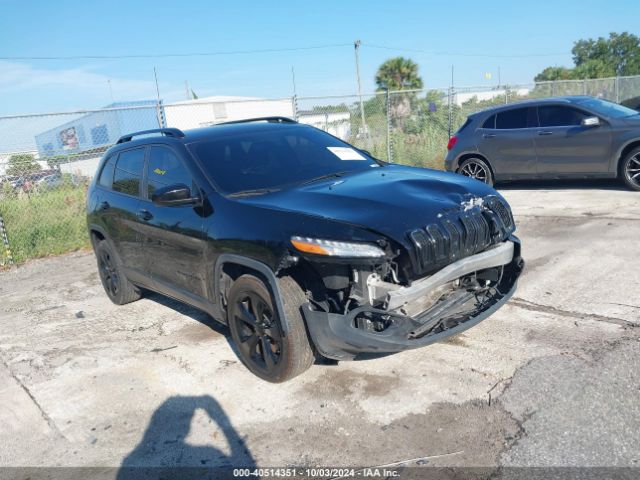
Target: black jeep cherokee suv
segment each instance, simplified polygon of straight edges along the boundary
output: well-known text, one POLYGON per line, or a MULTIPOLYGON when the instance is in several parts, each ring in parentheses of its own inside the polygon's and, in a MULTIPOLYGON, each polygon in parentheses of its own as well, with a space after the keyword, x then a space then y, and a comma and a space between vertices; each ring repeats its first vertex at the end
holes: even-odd
POLYGON ((170 127, 123 136, 105 155, 87 195, 88 224, 104 290, 114 303, 123 304, 139 299, 143 288, 157 291, 204 310, 229 327, 241 361, 257 376, 272 382, 285 381, 308 369, 317 355, 343 361, 364 353, 386 353, 424 346, 467 329, 493 313, 513 294, 523 263, 510 207, 496 191, 481 182, 449 173, 388 164, 320 130, 279 116, 225 124, 184 132, 170 127))

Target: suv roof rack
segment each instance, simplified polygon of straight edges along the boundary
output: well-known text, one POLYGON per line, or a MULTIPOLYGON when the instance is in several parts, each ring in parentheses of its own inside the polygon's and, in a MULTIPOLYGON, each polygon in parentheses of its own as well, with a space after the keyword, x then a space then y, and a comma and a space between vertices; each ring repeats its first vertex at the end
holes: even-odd
POLYGON ((122 136, 117 140, 116 144, 120 144, 131 141, 133 137, 138 136, 156 133, 160 133, 166 136, 177 138, 181 138, 185 136, 184 132, 176 128, 159 128, 157 129, 153 129, 142 131, 140 131, 122 136))
POLYGON ((244 119, 218 123, 214 125, 223 125, 254 122, 265 121, 271 123, 298 123, 297 121, 288 117, 282 116, 267 116, 265 117, 260 117, 244 119))

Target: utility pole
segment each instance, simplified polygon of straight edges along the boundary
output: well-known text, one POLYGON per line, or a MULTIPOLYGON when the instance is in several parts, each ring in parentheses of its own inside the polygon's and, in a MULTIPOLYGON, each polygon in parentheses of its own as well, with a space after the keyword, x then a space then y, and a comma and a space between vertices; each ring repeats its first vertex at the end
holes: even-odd
POLYGON ((291 69, 292 78, 293 92, 294 96, 298 95, 297 94, 296 89, 296 83, 294 66, 292 64, 291 69))
POLYGON ((294 65, 291 66, 292 81, 293 89, 292 106, 292 110, 294 118, 297 122, 299 117, 298 112, 298 103, 296 86, 294 65))
POLYGON ((165 128, 166 124, 163 113, 161 107, 161 101, 157 73, 155 65, 153 68, 156 88, 157 98, 157 117, 158 123, 160 128, 165 128))
POLYGON ((498 66, 498 88, 500 88, 501 84, 501 68, 502 67, 498 66))
POLYGON ((451 69, 451 83, 449 91, 448 100, 448 135, 450 139, 452 135, 452 122, 453 106, 454 84, 454 67, 452 64, 451 69))
POLYGON ((360 70, 359 59, 359 49, 361 45, 361 41, 357 39, 354 43, 355 53, 356 71, 358 91, 359 100, 360 106, 361 120, 363 132, 365 136, 367 144, 367 147, 369 147, 369 139, 368 130, 366 125, 364 107, 362 95, 361 84, 360 70))

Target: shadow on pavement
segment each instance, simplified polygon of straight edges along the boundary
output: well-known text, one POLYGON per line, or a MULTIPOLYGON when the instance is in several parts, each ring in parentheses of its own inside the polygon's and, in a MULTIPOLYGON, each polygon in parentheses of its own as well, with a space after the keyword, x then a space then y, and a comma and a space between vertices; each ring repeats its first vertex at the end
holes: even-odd
POLYGON ((141 441, 124 459, 117 475, 117 480, 175 478, 185 479, 198 478, 231 478, 233 468, 255 468, 255 462, 245 443, 233 426, 229 418, 216 400, 207 394, 202 396, 175 396, 168 399, 155 411, 141 441), (228 444, 229 454, 210 445, 194 445, 184 442, 190 432, 192 420, 197 409, 203 411, 210 419, 207 435, 208 439, 216 438, 218 443, 228 444))
POLYGON ((617 191, 632 191, 619 180, 615 179, 607 179, 603 180, 551 180, 529 181, 516 181, 503 183, 499 183, 496 187, 497 190, 564 190, 569 189, 582 190, 593 189, 617 191))

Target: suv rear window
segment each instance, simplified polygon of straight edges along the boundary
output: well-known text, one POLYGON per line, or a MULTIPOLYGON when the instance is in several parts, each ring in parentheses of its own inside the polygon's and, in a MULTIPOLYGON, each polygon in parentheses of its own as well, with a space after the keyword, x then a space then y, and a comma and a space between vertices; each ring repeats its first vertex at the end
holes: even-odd
POLYGON ((189 145, 190 151, 198 158, 204 169, 208 171, 219 188, 226 194, 230 194, 259 189, 278 189, 330 174, 362 171, 381 165, 369 156, 334 137, 324 132, 308 126, 289 126, 235 133, 225 136, 197 142, 189 145))
POLYGON ((471 120, 468 116, 466 120, 463 124, 457 131, 456 133, 460 133, 461 132, 471 123, 471 120))
POLYGON ((527 107, 525 108, 519 108, 502 111, 496 114, 496 129, 516 129, 536 127, 537 123, 535 108, 527 107))
POLYGON ((125 151, 119 154, 115 167, 112 187, 114 191, 124 193, 130 195, 138 196, 140 191, 140 186, 144 163, 145 147, 125 151))
POLYGON ((491 129, 495 129, 496 117, 495 113, 494 115, 492 115, 483 123, 482 128, 491 129))
POLYGON ((106 188, 111 189, 114 175, 115 158, 118 156, 111 156, 106 162, 100 174, 99 180, 98 184, 106 188))

